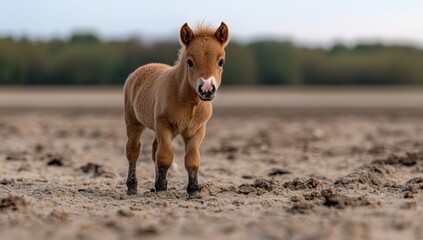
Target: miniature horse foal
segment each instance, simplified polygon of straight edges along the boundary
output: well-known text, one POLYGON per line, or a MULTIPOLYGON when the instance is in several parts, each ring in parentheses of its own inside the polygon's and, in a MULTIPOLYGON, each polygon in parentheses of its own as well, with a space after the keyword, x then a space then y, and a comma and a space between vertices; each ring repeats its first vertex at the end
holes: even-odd
POLYGON ((193 31, 185 22, 180 31, 180 41, 182 45, 176 64, 172 66, 157 63, 144 65, 133 72, 128 78, 124 87, 124 104, 126 128, 127 133, 126 154, 129 164, 127 180, 127 195, 137 194, 136 165, 141 146, 140 137, 146 127, 152 129, 155 133, 155 138, 152 147, 152 158, 155 163, 156 176, 155 181, 155 191, 162 191, 167 190, 166 174, 173 161, 173 153, 171 147, 171 140, 180 133, 185 143, 185 167, 188 173, 188 182, 187 191, 190 196, 199 190, 197 175, 200 163, 200 145, 205 135, 206 124, 212 113, 212 106, 211 101, 220 85, 225 55, 224 49, 228 42, 228 28, 224 22, 215 30, 205 26, 201 26, 193 31))

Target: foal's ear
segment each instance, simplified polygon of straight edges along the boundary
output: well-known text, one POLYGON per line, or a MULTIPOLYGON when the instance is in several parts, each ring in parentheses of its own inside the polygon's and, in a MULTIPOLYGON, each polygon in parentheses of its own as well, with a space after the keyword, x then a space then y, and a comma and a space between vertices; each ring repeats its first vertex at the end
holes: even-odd
POLYGON ((181 27, 180 34, 180 39, 181 43, 185 45, 186 47, 191 42, 194 36, 194 34, 190 27, 189 27, 187 23, 186 23, 181 27))
POLYGON ((227 25, 223 22, 222 22, 219 28, 216 30, 215 35, 218 41, 220 41, 225 47, 228 42, 229 34, 227 25))

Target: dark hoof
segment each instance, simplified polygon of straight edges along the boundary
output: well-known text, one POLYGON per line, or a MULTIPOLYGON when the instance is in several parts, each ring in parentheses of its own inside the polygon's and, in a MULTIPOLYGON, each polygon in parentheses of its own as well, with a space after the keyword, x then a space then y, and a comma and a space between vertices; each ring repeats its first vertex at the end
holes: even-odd
POLYGON ((138 184, 136 180, 132 179, 133 180, 127 180, 126 184, 128 188, 127 193, 127 195, 133 195, 137 194, 137 188, 138 184))
POLYGON ((128 187, 127 194, 128 195, 136 195, 137 193, 137 188, 135 188, 129 189, 128 187))
POLYGON ((156 170, 156 175, 155 188, 156 192, 162 191, 166 191, 167 189, 167 182, 166 178, 167 168, 159 167, 156 170))
POLYGON ((166 191, 167 189, 167 180, 163 180, 161 181, 156 181, 155 186, 155 191, 157 192, 162 191, 166 191))
POLYGON ((197 185, 188 185, 187 190, 187 192, 189 196, 193 196, 201 190, 201 188, 197 185))

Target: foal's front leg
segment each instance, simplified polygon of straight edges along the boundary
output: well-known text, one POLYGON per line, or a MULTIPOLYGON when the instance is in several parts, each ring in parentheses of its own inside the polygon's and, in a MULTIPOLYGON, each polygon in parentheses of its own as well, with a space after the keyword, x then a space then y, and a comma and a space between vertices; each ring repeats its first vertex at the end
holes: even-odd
POLYGON ((203 126, 191 136, 183 136, 185 143, 185 167, 188 173, 188 180, 187 191, 190 196, 196 192, 200 190, 198 183, 197 176, 198 171, 200 164, 201 157, 200 152, 200 146, 204 137, 205 133, 205 126, 203 126))
MULTIPOLYGON (((155 158, 156 166, 156 171, 155 188, 156 192, 161 191, 167 190, 167 182, 166 178, 167 172, 172 163, 173 159, 173 152, 171 147, 171 143, 173 136, 171 128, 162 127, 156 129, 157 145, 157 149, 155 158)), ((154 148, 154 143, 153 146, 154 148)))

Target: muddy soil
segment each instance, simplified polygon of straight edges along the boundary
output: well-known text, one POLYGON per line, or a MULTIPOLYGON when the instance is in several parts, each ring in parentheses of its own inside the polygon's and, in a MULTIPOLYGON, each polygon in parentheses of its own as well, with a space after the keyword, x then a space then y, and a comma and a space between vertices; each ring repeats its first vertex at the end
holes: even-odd
POLYGON ((209 123, 202 149, 203 157, 198 179, 202 185, 201 193, 193 199, 186 194, 187 175, 183 161, 183 140, 175 138, 173 145, 175 156, 173 165, 168 174, 168 192, 154 193, 154 165, 150 158, 153 133, 146 131, 142 138, 143 146, 137 170, 139 184, 137 195, 127 197, 125 183, 127 164, 124 154, 125 133, 121 111, 79 111, 62 109, 49 111, 2 111, 0 118, 0 231, 1 239, 191 239, 423 239, 423 118, 423 112, 394 112, 387 109, 380 111, 318 111, 277 109, 268 114, 253 114, 259 110, 249 109, 247 113, 237 114, 218 110, 209 123))

